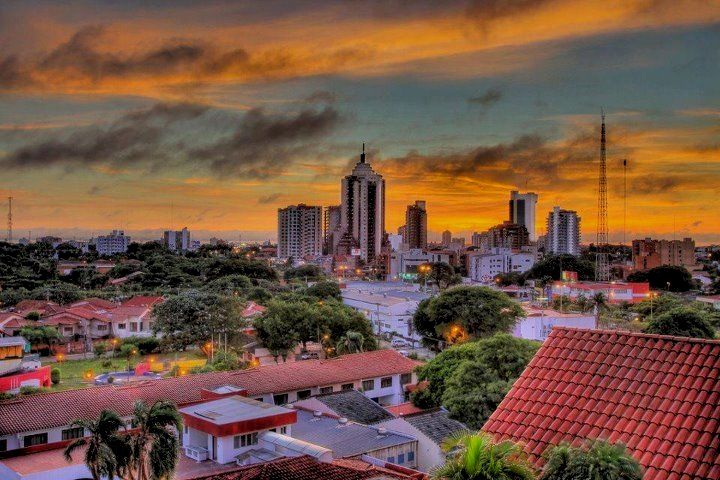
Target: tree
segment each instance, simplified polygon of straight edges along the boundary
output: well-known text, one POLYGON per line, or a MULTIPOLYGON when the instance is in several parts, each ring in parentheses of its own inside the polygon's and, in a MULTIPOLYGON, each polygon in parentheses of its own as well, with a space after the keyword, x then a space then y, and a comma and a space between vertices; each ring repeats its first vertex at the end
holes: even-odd
POLYGON ((480 338, 489 336, 497 332, 509 331, 522 313, 522 308, 505 294, 486 287, 457 286, 449 289, 426 302, 421 302, 414 316, 414 323, 416 330, 422 335, 428 338, 425 343, 437 342, 440 338, 451 343, 459 337, 463 340, 467 338, 480 338))
POLYGON ((228 295, 245 295, 253 286, 249 278, 243 275, 228 275, 213 280, 205 285, 205 290, 219 294, 228 295))
POLYGON ((562 255, 547 255, 541 260, 535 263, 532 268, 522 276, 526 279, 544 280, 548 278, 554 280, 560 280, 562 271, 573 271, 578 273, 579 280, 594 280, 594 266, 593 262, 573 256, 573 255, 564 254, 562 255))
POLYGON ((63 305, 75 302, 83 298, 85 293, 77 286, 70 283, 55 281, 45 284, 44 286, 35 289, 29 294, 33 299, 44 300, 50 300, 63 305))
POLYGON ((120 430, 124 428, 124 422, 116 413, 108 410, 103 410, 98 418, 94 420, 75 420, 70 427, 80 427, 89 432, 89 436, 76 439, 67 446, 64 451, 64 457, 68 462, 72 462, 72 453, 81 448, 86 447, 84 461, 94 480, 99 480, 103 478, 112 478, 116 476, 123 478, 127 472, 128 465, 130 458, 130 447, 125 438, 120 434, 120 430))
POLYGON ((49 350, 53 344, 61 339, 59 332, 55 328, 48 326, 25 326, 20 331, 20 335, 31 344, 34 348, 38 349, 44 346, 49 350))
POLYGON ((135 403, 131 425, 135 431, 130 437, 131 455, 130 466, 135 472, 133 478, 140 480, 149 479, 169 479, 173 477, 178 458, 179 442, 178 435, 182 430, 182 421, 176 406, 170 401, 158 401, 148 407, 141 400, 135 403))
POLYGON ((61 371, 57 368, 53 368, 51 371, 51 381, 53 385, 56 385, 60 383, 61 377, 61 371))
POLYGON ((547 461, 539 480, 567 480, 582 479, 605 480, 642 480, 643 476, 642 468, 637 461, 633 458, 622 444, 613 444, 602 440, 588 441, 583 447, 574 447, 567 444, 562 444, 552 448, 545 454, 547 461))
POLYGON ((275 358, 276 362, 281 355, 283 359, 286 359, 289 352, 295 348, 299 342, 298 333, 288 326, 287 320, 282 315, 281 311, 287 311, 288 306, 277 306, 273 308, 272 304, 261 317, 255 320, 255 326, 258 338, 262 341, 264 347, 268 349, 275 358))
POLYGON ((715 337, 715 332, 711 323, 707 315, 703 311, 688 307, 679 307, 656 316, 651 320, 645 329, 645 333, 689 337, 704 338, 711 339, 715 337))
POLYGON ((294 279, 305 281, 320 281, 325 279, 325 276, 322 270, 322 268, 317 265, 311 264, 306 264, 295 268, 291 268, 285 271, 284 276, 285 281, 289 282, 294 279))
POLYGON ((334 299, 339 300, 342 298, 340 289, 338 283, 334 281, 325 280, 317 282, 305 290, 306 294, 322 300, 334 299))
POLYGON ((500 403, 537 351, 538 343, 514 337, 508 334, 497 334, 490 338, 478 341, 476 347, 475 358, 461 362, 446 381, 445 390, 442 395, 442 403, 450 412, 450 416, 473 428, 480 428, 500 403))
POLYGON ((628 276, 628 281, 633 282, 649 282, 651 289, 664 290, 675 292, 684 292, 696 288, 695 284, 690 273, 684 266, 663 265, 644 271, 634 272, 628 276))
POLYGON ((230 275, 240 275, 245 276, 251 279, 263 279, 271 281, 278 281, 277 272, 265 263, 261 261, 243 258, 213 258, 207 264, 204 269, 206 278, 211 280, 230 275))
POLYGON ((363 352, 364 336, 358 332, 349 331, 342 337, 341 337, 337 343, 337 347, 338 353, 356 353, 363 352))
POLYGON ((471 433, 463 432, 458 435, 453 435, 444 441, 442 447, 449 457, 445 464, 432 472, 431 477, 436 480, 533 480, 535 476, 534 471, 520 445, 508 440, 495 443, 490 435, 485 433, 471 433))
POLYGON ((436 262, 430 264, 428 274, 420 273, 419 276, 422 281, 425 276, 424 281, 428 283, 435 283, 440 290, 444 290, 453 285, 461 283, 462 277, 456 273, 454 268, 446 262, 436 262))

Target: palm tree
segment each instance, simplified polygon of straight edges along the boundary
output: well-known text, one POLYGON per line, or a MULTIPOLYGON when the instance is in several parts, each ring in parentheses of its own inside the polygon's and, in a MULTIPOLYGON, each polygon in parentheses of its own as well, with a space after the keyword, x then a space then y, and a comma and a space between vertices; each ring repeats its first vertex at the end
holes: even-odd
POLYGON ((356 353, 363 352, 364 338, 363 334, 359 332, 351 331, 347 331, 345 335, 339 339, 337 347, 338 353, 344 352, 351 353, 356 353))
POLYGON ((574 447, 564 444, 551 448, 546 455, 547 462, 539 480, 563 480, 581 478, 596 480, 642 480, 643 474, 641 466, 627 451, 623 444, 613 444, 603 440, 589 441, 584 447, 574 447))
POLYGON ((596 292, 591 299, 591 304, 599 311, 607 308, 607 298, 605 294, 601 292, 596 292))
POLYGON ((178 434, 181 430, 182 424, 181 418, 176 406, 172 402, 164 401, 158 401, 148 408, 141 400, 135 403, 131 427, 136 430, 130 438, 131 450, 131 467, 136 474, 131 478, 138 480, 162 480, 172 478, 177 463, 179 446, 178 434))
POLYGON ((446 464, 435 469, 430 476, 435 480, 533 480, 535 475, 520 445, 508 440, 495 443, 490 435, 483 433, 460 432, 448 438, 443 443, 443 450, 449 455, 446 464))
POLYGON ((128 441, 120 432, 124 425, 123 420, 113 411, 103 410, 97 420, 77 420, 72 423, 71 427, 81 427, 86 431, 90 432, 89 436, 76 439, 65 448, 64 453, 65 458, 68 462, 72 461, 72 453, 79 449, 85 447, 85 456, 84 460, 94 480, 105 478, 111 479, 115 476, 123 477, 127 469, 130 453, 128 441))

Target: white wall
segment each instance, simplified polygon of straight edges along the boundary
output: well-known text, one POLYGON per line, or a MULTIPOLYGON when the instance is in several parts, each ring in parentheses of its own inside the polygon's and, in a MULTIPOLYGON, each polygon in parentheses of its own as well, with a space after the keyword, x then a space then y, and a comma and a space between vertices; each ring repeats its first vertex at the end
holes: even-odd
POLYGON ((428 472, 433 468, 444 464, 445 460, 445 455, 439 446, 408 422, 400 417, 380 423, 378 426, 382 426, 390 430, 409 435, 415 437, 418 442, 416 458, 417 469, 423 472, 428 472))

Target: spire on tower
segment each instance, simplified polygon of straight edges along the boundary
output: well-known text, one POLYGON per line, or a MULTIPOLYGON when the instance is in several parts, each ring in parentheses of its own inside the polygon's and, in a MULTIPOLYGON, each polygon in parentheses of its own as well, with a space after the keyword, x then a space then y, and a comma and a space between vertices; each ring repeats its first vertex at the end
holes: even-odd
POLYGON ((365 163, 366 158, 365 149, 365 144, 363 141, 362 148, 362 152, 360 158, 360 163, 365 163))

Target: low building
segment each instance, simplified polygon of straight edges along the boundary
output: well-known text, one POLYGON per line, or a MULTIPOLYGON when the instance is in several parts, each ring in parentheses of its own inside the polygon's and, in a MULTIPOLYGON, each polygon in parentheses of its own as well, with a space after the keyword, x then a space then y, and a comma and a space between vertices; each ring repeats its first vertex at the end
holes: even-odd
POLYGON ((720 478, 718 423, 720 416, 720 341, 613 331, 587 330, 556 327, 552 332, 482 429, 499 440, 509 439, 520 443, 538 468, 544 464, 543 454, 551 447, 563 443, 579 445, 587 440, 600 438, 623 443, 644 469, 644 478, 655 480, 720 478))
POLYGON ((373 326, 376 333, 396 335, 411 341, 420 341, 422 337, 415 331, 412 318, 420 302, 430 295, 424 292, 400 290, 370 291, 347 288, 342 291, 343 303, 365 315, 373 326))
POLYGON ((391 279, 396 280, 400 278, 414 278, 417 274, 419 265, 441 262, 451 264, 450 254, 442 252, 427 252, 420 249, 409 249, 390 252, 390 269, 389 274, 391 279))
POLYGON ((513 336, 530 340, 545 341, 554 327, 566 327, 592 329, 597 328, 597 320, 596 315, 589 313, 565 312, 560 312, 550 309, 536 308, 528 306, 523 306, 525 315, 518 320, 513 330, 513 336))
POLYGON ((668 265, 681 266, 690 268, 696 265, 695 252, 695 242, 690 238, 685 238, 682 240, 659 240, 648 238, 643 239, 633 240, 632 245, 632 257, 633 265, 636 270, 645 270, 664 265, 668 265))
POLYGON ((700 296, 696 297, 696 300, 702 302, 711 306, 717 310, 720 310, 720 295, 712 295, 710 296, 700 296))
POLYGON ((512 273, 523 273, 529 270, 535 263, 537 255, 533 252, 524 252, 514 251, 508 248, 491 248, 489 253, 472 252, 468 253, 467 257, 468 267, 468 275, 473 281, 491 284, 498 275, 512 273))
POLYGON ((0 337, 0 393, 18 393, 22 387, 50 387, 50 366, 41 367, 39 360, 32 360, 28 361, 25 353, 29 346, 28 342, 21 336, 16 336, 12 337, 0 337))
POLYGON ((293 405, 298 408, 311 411, 318 411, 324 414, 341 418, 346 418, 350 421, 366 425, 373 425, 393 419, 395 417, 390 412, 357 390, 352 389, 348 389, 337 392, 317 395, 304 400, 297 401, 293 405))
POLYGON ((34 321, 25 319, 24 317, 14 312, 0 312, 0 337, 7 336, 16 336, 20 334, 20 330, 25 327, 35 325, 34 321))
POLYGON ((113 230, 109 235, 99 236, 95 239, 95 244, 97 253, 102 256, 107 256, 119 253, 126 253, 131 242, 131 238, 125 235, 123 230, 113 230))
POLYGON ((603 294, 607 302, 612 304, 633 303, 638 303, 649 298, 650 292, 649 283, 645 282, 632 283, 616 282, 574 282, 556 281, 551 284, 548 289, 548 296, 550 300, 557 296, 564 296, 576 301, 580 297, 591 299, 598 294, 603 294))

